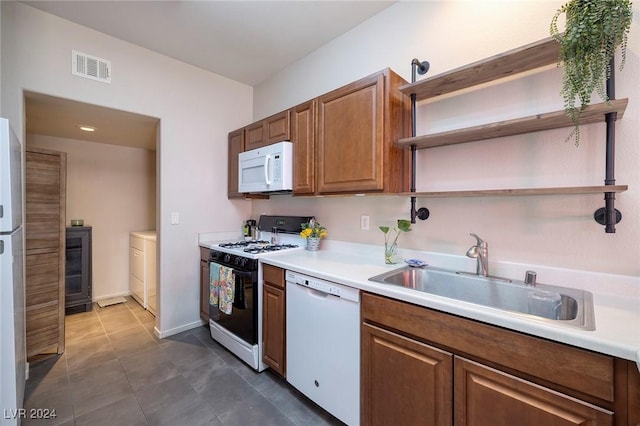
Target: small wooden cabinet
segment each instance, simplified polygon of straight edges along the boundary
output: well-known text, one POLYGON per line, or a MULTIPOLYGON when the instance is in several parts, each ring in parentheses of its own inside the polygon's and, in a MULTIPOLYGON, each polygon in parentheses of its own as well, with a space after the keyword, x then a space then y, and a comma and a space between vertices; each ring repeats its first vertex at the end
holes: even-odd
POLYGON ((534 426, 543 424, 636 426, 640 421, 640 410, 636 401, 640 384, 640 374, 635 363, 535 337, 376 295, 362 293, 362 409, 364 425, 389 424, 390 418, 404 425, 512 425, 517 418, 517 425, 534 426))
POLYGON ((284 269, 265 264, 263 264, 263 277, 264 283, 263 287, 262 328, 262 340, 263 362, 267 365, 275 372, 286 378, 286 306, 285 273, 284 269))
POLYGON ((66 234, 65 299, 65 312, 67 315, 81 312, 86 312, 91 311, 92 307, 92 227, 66 227, 66 234))
POLYGON ((286 110, 254 123, 245 127, 245 150, 251 150, 277 142, 290 140, 290 111, 286 110))
POLYGON ((200 318, 207 322, 209 321, 209 305, 210 283, 210 272, 209 263, 210 251, 208 248, 200 247, 200 318))
POLYGON ((409 150, 398 147, 394 143, 410 134, 410 103, 408 97, 399 92, 399 86, 407 83, 389 68, 318 97, 316 153, 317 165, 316 174, 317 192, 322 194, 372 192, 401 192, 409 189, 409 150))
POLYGON ((244 198, 244 194, 238 191, 239 154, 244 151, 245 135, 244 129, 239 129, 229 133, 228 138, 228 199, 244 198))

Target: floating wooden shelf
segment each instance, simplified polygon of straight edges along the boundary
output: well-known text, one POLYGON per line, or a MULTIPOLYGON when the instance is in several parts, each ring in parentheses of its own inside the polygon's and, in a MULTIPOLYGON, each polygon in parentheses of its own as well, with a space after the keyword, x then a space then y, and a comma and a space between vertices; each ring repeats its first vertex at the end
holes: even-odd
MULTIPOLYGON (((573 126, 571 119, 562 111, 555 111, 516 119, 492 123, 432 134, 423 135, 410 138, 405 138, 398 140, 397 145, 402 146, 409 146, 415 144, 417 149, 422 149, 484 140, 488 139, 534 132, 573 126)), ((622 118, 629 99, 619 99, 606 103, 601 103, 588 106, 582 114, 580 120, 581 125, 605 121, 605 114, 616 111, 618 119, 622 118)))
MULTIPOLYGON (((574 124, 564 111, 542 113, 531 116, 424 135, 416 136, 415 110, 417 102, 550 65, 558 62, 560 44, 554 39, 549 37, 426 79, 416 81, 417 66, 423 63, 416 59, 412 60, 412 83, 399 87, 400 92, 411 96, 412 118, 412 137, 400 139, 396 144, 401 147, 412 147, 412 188, 415 188, 415 161, 416 150, 478 141, 573 126, 574 124)), ((626 185, 614 185, 615 121, 622 118, 629 99, 612 100, 608 102, 590 105, 580 115, 580 125, 601 122, 606 122, 606 153, 605 186, 499 189, 419 192, 405 192, 398 195, 411 196, 411 222, 418 218, 425 220, 430 216, 426 208, 416 209, 415 202, 417 197, 427 198, 438 197, 519 196, 543 195, 604 194, 605 206, 594 213, 594 219, 604 226, 607 233, 615 233, 615 224, 621 220, 622 214, 614 208, 614 193, 628 190, 626 185)), ((607 83, 607 97, 614 98, 615 82, 612 74, 607 83)), ((613 59, 610 64, 613 70, 614 66, 613 59)))
POLYGON ((400 87, 399 90, 406 95, 416 94, 416 100, 422 100, 438 96, 516 74, 531 70, 558 62, 559 52, 559 43, 550 37, 541 40, 452 70, 444 73, 409 84, 400 87))
POLYGON ((497 196, 522 196, 545 195, 568 195, 591 194, 600 194, 608 192, 617 193, 627 191, 628 185, 603 185, 601 186, 558 187, 536 188, 498 189, 476 190, 433 191, 429 192, 406 192, 397 194, 400 196, 412 196, 424 198, 468 197, 497 196))

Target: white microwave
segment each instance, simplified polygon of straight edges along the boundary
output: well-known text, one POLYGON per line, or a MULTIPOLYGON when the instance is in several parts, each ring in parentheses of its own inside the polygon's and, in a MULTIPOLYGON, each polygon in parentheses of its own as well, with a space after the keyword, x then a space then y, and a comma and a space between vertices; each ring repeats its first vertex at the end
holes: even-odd
POLYGON ((239 192, 244 193, 283 192, 292 190, 293 186, 292 180, 293 170, 293 144, 288 141, 283 141, 274 144, 248 151, 239 154, 238 180, 238 186, 239 192))

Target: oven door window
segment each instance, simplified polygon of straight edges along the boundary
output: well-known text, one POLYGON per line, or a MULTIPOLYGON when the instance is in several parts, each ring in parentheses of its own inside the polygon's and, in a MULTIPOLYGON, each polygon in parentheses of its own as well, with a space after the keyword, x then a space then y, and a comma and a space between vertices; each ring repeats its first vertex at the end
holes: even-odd
POLYGON ((210 306, 210 319, 223 327, 233 334, 252 345, 257 344, 258 337, 257 328, 257 273, 246 271, 233 270, 235 285, 234 299, 232 309, 229 315, 219 310, 217 306, 210 306))

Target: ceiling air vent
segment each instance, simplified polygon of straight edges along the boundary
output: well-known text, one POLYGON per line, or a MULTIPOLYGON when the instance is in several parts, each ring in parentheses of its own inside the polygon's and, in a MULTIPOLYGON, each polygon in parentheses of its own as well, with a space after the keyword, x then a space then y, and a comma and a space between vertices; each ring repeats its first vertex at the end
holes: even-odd
POLYGON ((111 61, 86 54, 78 51, 72 50, 72 74, 78 76, 111 84, 111 61))

